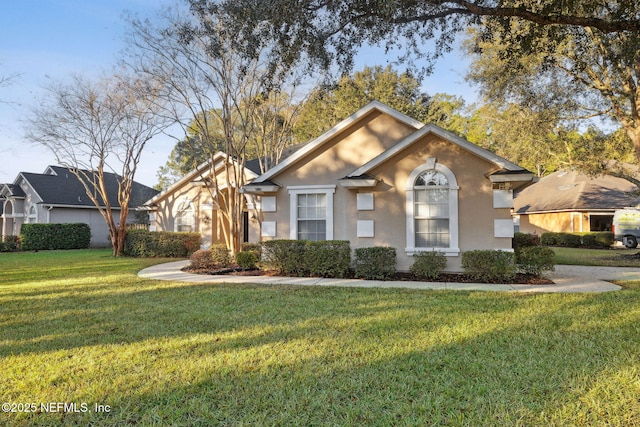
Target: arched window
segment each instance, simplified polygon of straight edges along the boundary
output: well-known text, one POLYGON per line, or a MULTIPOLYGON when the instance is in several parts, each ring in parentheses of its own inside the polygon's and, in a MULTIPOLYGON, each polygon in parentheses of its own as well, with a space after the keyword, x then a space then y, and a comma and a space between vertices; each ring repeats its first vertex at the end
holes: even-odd
POLYGON ((195 232, 195 210, 192 202, 188 201, 183 201, 178 207, 176 215, 175 226, 175 231, 180 232, 195 232))
POLYGON ((431 158, 424 164, 415 169, 409 177, 406 190, 407 198, 406 210, 407 232, 407 252, 411 254, 422 251, 437 250, 453 256, 459 254, 458 241, 458 188, 456 179, 452 171, 444 165, 436 163, 435 159, 431 158))
POLYGON ((35 206, 33 205, 32 204, 29 208, 28 214, 27 217, 27 223, 37 223, 37 211, 35 206))

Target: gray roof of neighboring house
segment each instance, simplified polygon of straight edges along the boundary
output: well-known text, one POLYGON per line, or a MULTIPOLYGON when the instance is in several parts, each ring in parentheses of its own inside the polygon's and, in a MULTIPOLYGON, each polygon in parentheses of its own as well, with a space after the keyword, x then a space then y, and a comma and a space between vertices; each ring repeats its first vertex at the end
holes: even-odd
POLYGON ((516 214, 523 214, 545 212, 597 210, 614 210, 638 204, 640 200, 637 194, 638 188, 633 184, 626 180, 608 175, 592 177, 580 172, 563 170, 556 172, 541 179, 536 183, 526 188, 517 194, 514 200, 514 210, 516 214))
MULTIPOLYGON (((26 197, 26 195, 20 186, 15 184, 4 184, 6 187, 10 196, 19 198, 23 197, 26 197)), ((0 189, 2 186, 2 184, 0 184, 0 189)))
MULTIPOLYGON (((87 195, 84 187, 79 179, 67 168, 56 166, 49 166, 45 174, 41 174, 24 172, 20 174, 31 186, 41 199, 43 204, 52 205, 85 206, 95 206, 87 195)), ((147 200, 158 194, 157 190, 136 182, 134 182, 129 207, 133 208, 141 205, 147 200)), ((118 206, 117 194, 118 188, 118 176, 111 173, 105 173, 105 184, 110 203, 113 208, 118 206)))

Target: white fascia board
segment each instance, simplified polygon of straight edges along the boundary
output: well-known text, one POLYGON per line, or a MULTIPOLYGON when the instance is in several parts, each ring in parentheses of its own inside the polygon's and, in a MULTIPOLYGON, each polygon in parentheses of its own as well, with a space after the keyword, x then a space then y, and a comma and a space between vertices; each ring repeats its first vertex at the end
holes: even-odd
POLYGON ((283 161, 262 175, 258 178, 259 182, 268 180, 279 173, 304 156, 312 151, 343 130, 347 128, 372 111, 377 110, 394 118, 399 121, 417 129, 424 127, 424 124, 378 101, 372 101, 364 107, 359 110, 336 125, 323 134, 309 142, 283 161))
POLYGON ((433 124, 428 124, 407 137, 402 141, 382 153, 359 168, 348 175, 348 177, 355 177, 366 174, 398 153, 408 147, 427 134, 432 133, 459 146, 465 150, 502 168, 512 171, 521 170, 525 172, 523 168, 511 162, 460 137, 433 124))
MULTIPOLYGON (((202 176, 203 178, 211 175, 210 161, 206 161, 198 165, 196 169, 172 185, 166 190, 153 197, 153 198, 144 203, 144 205, 154 204, 163 199, 181 187, 187 184, 197 177, 202 176)), ((218 167, 229 157, 224 153, 219 151, 212 157, 215 164, 214 169, 219 171, 218 167)), ((245 167, 245 173, 249 179, 254 180, 258 175, 245 167)), ((226 188, 226 184, 225 186, 220 189, 226 188)))
POLYGON ((40 202, 44 200, 43 199, 39 193, 38 193, 34 187, 29 181, 23 174, 21 171, 14 181, 14 185, 20 185, 20 180, 22 180, 26 183, 27 183, 30 188, 31 191, 36 195, 40 202))
POLYGON ((524 173, 514 174, 502 174, 504 175, 498 174, 490 175, 489 178, 492 183, 513 182, 526 182, 533 181, 533 174, 530 172, 523 172, 524 173))

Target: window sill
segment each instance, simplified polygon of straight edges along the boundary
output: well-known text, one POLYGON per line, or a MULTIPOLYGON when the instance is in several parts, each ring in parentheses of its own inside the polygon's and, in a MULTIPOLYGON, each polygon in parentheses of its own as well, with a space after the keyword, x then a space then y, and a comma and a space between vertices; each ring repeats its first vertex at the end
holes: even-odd
POLYGON ((417 253, 424 252, 440 252, 449 257, 459 256, 460 252, 460 248, 405 248, 406 254, 409 256, 413 256, 417 253))

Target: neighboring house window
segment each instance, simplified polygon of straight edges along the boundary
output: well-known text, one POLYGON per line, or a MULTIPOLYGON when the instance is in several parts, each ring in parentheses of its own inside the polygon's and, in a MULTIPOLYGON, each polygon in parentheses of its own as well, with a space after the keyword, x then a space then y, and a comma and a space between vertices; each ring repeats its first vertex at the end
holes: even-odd
POLYGON ((37 223, 37 216, 36 207, 32 205, 33 206, 30 206, 27 217, 27 223, 37 223))
POLYGON ((290 201, 290 238, 296 240, 333 240, 333 196, 336 187, 335 186, 297 186, 289 187, 290 201))
POLYGON ((436 250, 441 251, 448 255, 455 255, 459 254, 458 243, 458 186, 453 172, 445 166, 436 163, 435 159, 429 159, 426 163, 415 169, 409 177, 406 190, 407 198, 406 208, 407 234, 407 252, 411 254, 421 251, 430 250, 436 250))
POLYGON ((186 201, 179 205, 176 216, 175 231, 180 232, 195 232, 195 210, 192 202, 186 201))

